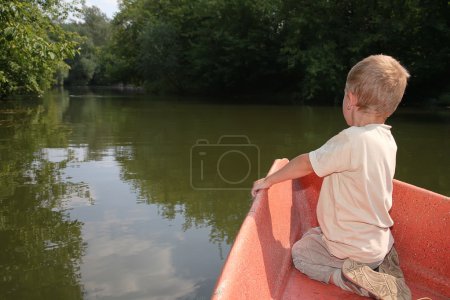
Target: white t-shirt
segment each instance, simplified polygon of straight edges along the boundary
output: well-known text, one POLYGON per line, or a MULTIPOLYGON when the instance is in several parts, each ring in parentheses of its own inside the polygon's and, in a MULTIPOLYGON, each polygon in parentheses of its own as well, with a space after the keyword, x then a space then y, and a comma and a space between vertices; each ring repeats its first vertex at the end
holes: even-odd
POLYGON ((393 245, 393 238, 389 228, 394 224, 389 214, 392 204, 393 175, 395 171, 397 146, 390 130, 390 126, 383 124, 371 124, 363 127, 349 127, 332 138, 318 149, 309 153, 309 157, 315 173, 321 177, 325 176, 320 193, 317 209, 317 216, 323 234, 323 238, 331 254, 342 259, 348 258, 365 263, 372 263, 382 260, 393 245))

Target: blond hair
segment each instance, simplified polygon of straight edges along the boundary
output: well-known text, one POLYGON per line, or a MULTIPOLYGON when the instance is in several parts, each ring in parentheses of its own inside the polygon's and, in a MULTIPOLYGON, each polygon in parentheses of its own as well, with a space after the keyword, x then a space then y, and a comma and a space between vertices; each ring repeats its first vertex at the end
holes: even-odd
POLYGON ((349 91, 356 95, 358 100, 357 106, 361 110, 369 112, 374 112, 388 117, 395 111, 403 96, 410 74, 397 60, 390 56, 384 55, 372 55, 357 63, 348 73, 345 91, 349 91))

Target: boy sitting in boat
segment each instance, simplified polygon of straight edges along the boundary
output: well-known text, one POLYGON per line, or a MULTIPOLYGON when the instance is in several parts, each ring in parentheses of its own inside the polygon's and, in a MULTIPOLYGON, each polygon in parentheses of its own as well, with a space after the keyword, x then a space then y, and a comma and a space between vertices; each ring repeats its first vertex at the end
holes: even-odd
POLYGON ((283 168, 271 175, 255 182, 251 192, 254 197, 259 190, 270 188, 275 183, 304 176, 313 172, 324 178, 317 207, 317 215, 320 227, 310 229, 292 248, 293 261, 296 268, 311 278, 326 283, 331 283, 347 291, 380 299, 411 299, 411 293, 405 282, 398 260, 390 227, 394 224, 388 212, 392 205, 393 180, 395 169, 397 147, 389 126, 385 124, 386 119, 395 111, 403 96, 409 75, 406 69, 394 58, 384 55, 372 55, 357 63, 348 73, 342 108, 344 117, 349 127, 327 141, 322 147, 309 153, 302 154, 292 160, 283 168))

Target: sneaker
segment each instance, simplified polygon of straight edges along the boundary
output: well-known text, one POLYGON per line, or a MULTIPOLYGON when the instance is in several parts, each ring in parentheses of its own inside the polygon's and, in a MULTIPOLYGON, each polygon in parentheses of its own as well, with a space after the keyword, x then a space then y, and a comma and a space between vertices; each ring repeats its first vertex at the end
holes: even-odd
MULTIPOLYGON (((368 291, 359 286, 354 284, 345 277, 341 271, 341 277, 343 282, 347 288, 348 289, 343 288, 344 290, 350 291, 360 296, 369 297, 370 297, 370 295, 368 291)), ((341 286, 340 287, 342 288, 341 286)))
POLYGON ((399 258, 396 250, 393 246, 388 254, 387 254, 382 263, 379 267, 379 272, 391 275, 397 278, 404 278, 404 275, 400 267, 399 260, 399 258))
POLYGON ((412 300, 411 293, 403 278, 397 278, 391 275, 374 271, 368 266, 362 263, 357 262, 347 258, 344 263, 342 268, 342 272, 345 278, 355 285, 369 292, 369 295, 377 299, 390 300, 412 300))

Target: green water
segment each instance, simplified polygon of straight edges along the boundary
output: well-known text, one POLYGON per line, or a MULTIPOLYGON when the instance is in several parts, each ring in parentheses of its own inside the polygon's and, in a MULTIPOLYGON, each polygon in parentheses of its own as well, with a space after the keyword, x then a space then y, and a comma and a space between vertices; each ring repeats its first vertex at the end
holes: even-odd
MULTIPOLYGON (((17 100, 0 103, 0 299, 208 299, 239 227, 251 204, 248 189, 254 179, 266 172, 275 158, 294 156, 317 147, 345 126, 339 107, 324 107, 208 104, 204 100, 167 98, 115 93, 52 92, 38 100, 17 100)), ((450 196, 449 157, 450 109, 403 109, 390 120, 399 148, 398 153, 397 178, 450 196)))

